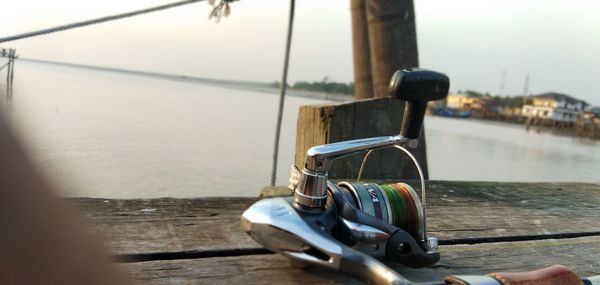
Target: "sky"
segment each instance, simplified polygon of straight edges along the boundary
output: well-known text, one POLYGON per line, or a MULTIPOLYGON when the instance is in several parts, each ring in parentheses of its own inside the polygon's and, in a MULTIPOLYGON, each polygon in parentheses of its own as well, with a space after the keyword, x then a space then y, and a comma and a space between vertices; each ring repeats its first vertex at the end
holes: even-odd
MULTIPOLYGON (((415 0, 420 67, 444 72, 450 76, 452 91, 469 89, 494 94, 523 95, 525 76, 530 76, 529 93, 535 94, 552 91, 568 94, 600 106, 600 17, 600 0, 415 0), (504 71, 506 75, 503 91, 501 85, 504 71)), ((49 35, 0 44, 1 47, 15 47, 21 57, 216 78, 270 82, 280 80, 281 75, 289 1, 273 0, 242 0, 231 4, 231 15, 218 23, 207 18, 211 7, 203 2, 146 15, 49 35)), ((327 77, 333 81, 353 81, 350 11, 348 0, 297 0, 289 78, 291 82, 303 80, 317 81, 327 77)), ((10 10, 4 6, 0 11, 0 37, 47 27, 172 2, 163 0, 90 0, 86 1, 64 0, 21 0, 11 2, 10 10)))

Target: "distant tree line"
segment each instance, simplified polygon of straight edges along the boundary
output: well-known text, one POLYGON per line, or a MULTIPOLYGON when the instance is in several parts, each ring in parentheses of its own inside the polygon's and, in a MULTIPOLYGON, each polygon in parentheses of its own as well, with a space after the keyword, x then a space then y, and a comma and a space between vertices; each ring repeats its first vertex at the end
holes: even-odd
POLYGON ((489 92, 483 93, 471 90, 462 91, 460 89, 457 93, 461 93, 471 97, 487 97, 491 99, 495 104, 493 104, 497 106, 510 107, 522 107, 525 102, 531 100, 527 100, 522 96, 509 96, 491 95, 489 92))
MULTIPOLYGON (((288 83, 288 87, 299 90, 305 90, 309 91, 331 93, 348 95, 350 96, 354 95, 354 83, 350 82, 351 83, 330 82, 326 76, 322 81, 316 81, 312 82, 304 81, 296 81, 291 87, 288 83)), ((277 81, 270 84, 274 87, 279 88, 281 85, 281 83, 277 81)))

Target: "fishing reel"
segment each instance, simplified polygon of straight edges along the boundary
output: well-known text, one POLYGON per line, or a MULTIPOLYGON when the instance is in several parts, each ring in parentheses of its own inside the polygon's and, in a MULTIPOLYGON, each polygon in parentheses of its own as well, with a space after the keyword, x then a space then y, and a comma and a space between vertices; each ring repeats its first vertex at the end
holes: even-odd
POLYGON ((346 141, 312 147, 307 152, 306 160, 292 197, 263 199, 257 202, 244 212, 241 219, 241 228, 265 248, 285 256, 302 265, 318 265, 349 274, 376 284, 410 284, 410 282, 375 258, 388 258, 409 267, 422 267, 435 264, 440 258, 437 248, 437 239, 428 237, 426 227, 424 178, 419 165, 408 149, 416 147, 420 133, 428 101, 444 99, 448 94, 449 80, 447 76, 438 72, 416 69, 398 70, 391 79, 389 90, 391 97, 407 100, 400 135, 376 137, 346 141), (372 151, 391 147, 397 148, 407 154, 415 164, 421 178, 421 199, 412 187, 405 183, 381 184, 359 182, 365 162, 372 151), (339 158, 366 152, 356 181, 335 183, 328 179, 328 171, 333 161, 339 158))

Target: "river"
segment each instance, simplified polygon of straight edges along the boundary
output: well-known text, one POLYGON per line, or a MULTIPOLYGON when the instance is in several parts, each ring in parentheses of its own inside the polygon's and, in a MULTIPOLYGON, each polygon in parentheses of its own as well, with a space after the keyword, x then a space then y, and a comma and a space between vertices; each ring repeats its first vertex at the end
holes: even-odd
MULTIPOLYGON (((156 77, 23 61, 16 61, 13 96, 9 101, 5 93, 0 93, 0 109, 18 129, 35 163, 65 196, 124 198, 227 196, 252 196, 269 183, 277 101, 277 94, 219 87, 156 77)), ((600 182, 600 142, 528 132, 522 126, 480 121, 427 117, 425 122, 428 147, 430 179, 441 180, 516 181, 563 181, 600 182)), ((286 100, 280 149, 278 184, 286 184, 293 157, 297 111, 300 105, 327 103, 327 101, 289 96, 286 100)))

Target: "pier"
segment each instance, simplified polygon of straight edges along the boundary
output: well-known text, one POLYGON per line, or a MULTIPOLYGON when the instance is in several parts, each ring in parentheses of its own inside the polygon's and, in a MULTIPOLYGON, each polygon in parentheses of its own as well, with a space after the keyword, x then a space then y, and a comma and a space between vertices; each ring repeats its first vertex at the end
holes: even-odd
POLYGON ((17 57, 16 50, 8 48, 0 48, 0 58, 7 58, 7 63, 0 65, 0 71, 6 68, 6 87, 7 97, 12 97, 12 90, 14 78, 14 62, 17 57))
MULTIPOLYGON (((427 218, 430 235, 440 239, 441 261, 430 268, 412 269, 385 261, 390 266, 409 279, 416 281, 435 281, 451 274, 481 274, 499 271, 528 271, 556 264, 568 266, 581 276, 599 275, 600 269, 600 184, 578 183, 514 183, 429 181, 427 218)), ((357 279, 319 268, 300 269, 291 267, 286 258, 272 253, 261 247, 239 228, 241 213, 259 198, 255 197, 224 197, 217 198, 175 199, 170 198, 121 200, 107 199, 76 198, 68 200, 82 211, 94 230, 107 238, 107 244, 122 269, 127 270, 130 277, 145 284, 301 284, 316 283, 339 284, 361 284, 357 279)), ((283 187, 266 189, 263 194, 273 195, 290 193, 283 187)))

